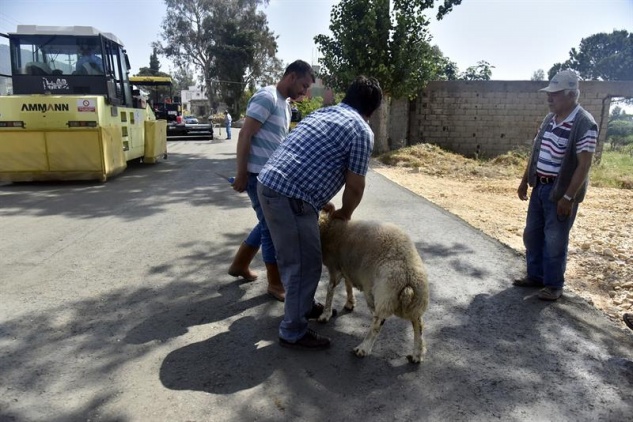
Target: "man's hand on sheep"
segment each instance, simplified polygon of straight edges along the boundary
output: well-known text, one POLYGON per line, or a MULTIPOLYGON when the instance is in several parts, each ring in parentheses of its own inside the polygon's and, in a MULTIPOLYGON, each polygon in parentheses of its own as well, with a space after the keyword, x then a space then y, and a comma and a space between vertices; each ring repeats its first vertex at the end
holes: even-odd
POLYGON ((323 205, 322 211, 328 213, 326 214, 331 215, 336 210, 335 206, 332 202, 328 202, 324 207, 323 205))
POLYGON ((351 220, 351 216, 346 213, 343 209, 338 209, 331 214, 331 218, 334 219, 338 219, 346 221, 350 221, 351 220))

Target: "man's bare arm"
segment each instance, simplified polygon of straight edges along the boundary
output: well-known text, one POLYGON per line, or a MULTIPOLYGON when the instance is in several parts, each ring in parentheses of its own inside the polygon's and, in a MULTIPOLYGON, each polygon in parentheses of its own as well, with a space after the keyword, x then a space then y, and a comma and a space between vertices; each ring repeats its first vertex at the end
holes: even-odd
POLYGON ((332 217, 346 220, 350 220, 353 213, 362 200, 365 186, 365 177, 357 174, 347 169, 346 176, 346 180, 342 198, 342 208, 335 211, 332 217))
POLYGON ((240 130, 237 143, 236 152, 236 162, 237 166, 235 178, 233 185, 233 189, 239 192, 244 192, 246 189, 248 181, 247 168, 248 158, 250 151, 252 137, 261 129, 262 123, 255 119, 247 116, 243 126, 240 130))

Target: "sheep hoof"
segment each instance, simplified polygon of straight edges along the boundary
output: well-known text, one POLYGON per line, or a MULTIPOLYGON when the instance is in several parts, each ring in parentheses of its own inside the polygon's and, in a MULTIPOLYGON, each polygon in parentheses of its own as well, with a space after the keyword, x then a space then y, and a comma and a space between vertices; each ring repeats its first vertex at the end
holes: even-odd
POLYGON ((418 364, 422 361, 421 356, 417 356, 409 355, 408 354, 407 359, 410 363, 418 364))
POLYGON ((359 347, 355 347, 353 351, 356 356, 359 357, 364 357, 369 355, 369 353, 365 350, 359 347))
POLYGON ((350 312, 352 312, 354 309, 355 305, 353 304, 346 303, 344 306, 344 309, 350 312))

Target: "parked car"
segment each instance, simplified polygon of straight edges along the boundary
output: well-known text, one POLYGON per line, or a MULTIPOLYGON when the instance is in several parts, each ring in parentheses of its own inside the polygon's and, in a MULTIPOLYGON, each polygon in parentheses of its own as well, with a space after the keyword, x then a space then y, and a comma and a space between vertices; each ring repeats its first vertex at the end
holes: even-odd
POLYGON ((242 128, 244 124, 245 119, 243 118, 236 120, 232 121, 232 122, 231 126, 234 128, 242 128))
POLYGON ((190 115, 184 117, 184 120, 186 124, 199 124, 199 123, 198 119, 194 116, 190 115))

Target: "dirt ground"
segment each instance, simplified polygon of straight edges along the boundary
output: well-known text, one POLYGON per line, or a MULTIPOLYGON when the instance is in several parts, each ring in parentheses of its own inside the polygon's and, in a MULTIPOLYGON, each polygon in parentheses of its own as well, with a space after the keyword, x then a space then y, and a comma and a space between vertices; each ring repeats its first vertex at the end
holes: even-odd
MULTIPOLYGON (((527 210, 527 201, 519 200, 516 193, 520 180, 517 174, 518 163, 480 164, 476 161, 447 153, 430 146, 419 146, 423 150, 411 167, 406 167, 396 158, 390 166, 377 162, 373 169, 384 176, 463 219, 471 225, 523 254, 522 234, 527 210)), ((585 200, 580 206, 576 221, 571 232, 568 263, 566 275, 566 287, 601 310, 611 319, 624 327, 621 317, 624 312, 633 312, 633 190, 590 187, 585 200)))

